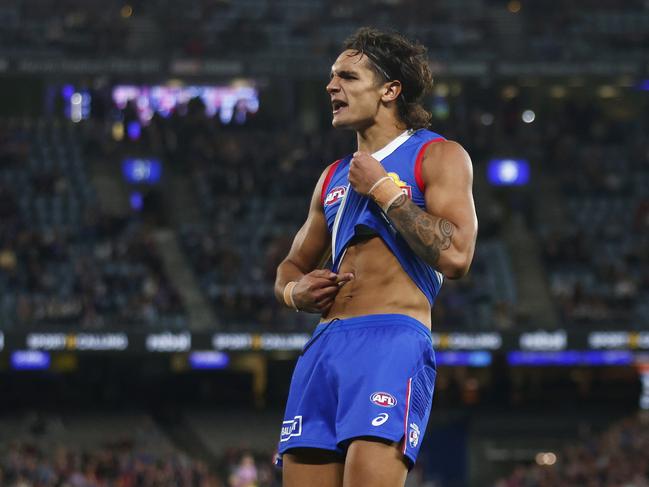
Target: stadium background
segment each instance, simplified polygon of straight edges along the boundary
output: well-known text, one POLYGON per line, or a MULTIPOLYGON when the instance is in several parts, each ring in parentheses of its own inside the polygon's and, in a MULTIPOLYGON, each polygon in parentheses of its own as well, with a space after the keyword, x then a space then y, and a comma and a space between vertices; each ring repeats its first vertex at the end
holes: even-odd
POLYGON ((446 282, 432 315, 439 368, 433 411, 420 460, 407 485, 445 487, 648 486, 649 350, 649 3, 644 0, 613 1, 389 0, 353 3, 333 0, 74 1, 24 0, 0 4, 0 437, 0 486, 94 485, 277 486, 281 481, 271 465, 294 361, 317 319, 280 308, 271 296, 274 271, 306 213, 310 193, 323 167, 355 147, 352 134, 332 132, 325 82, 342 40, 362 24, 395 29, 427 45, 437 82, 427 101, 435 130, 463 144, 472 156, 480 230, 474 263, 467 278, 446 282))

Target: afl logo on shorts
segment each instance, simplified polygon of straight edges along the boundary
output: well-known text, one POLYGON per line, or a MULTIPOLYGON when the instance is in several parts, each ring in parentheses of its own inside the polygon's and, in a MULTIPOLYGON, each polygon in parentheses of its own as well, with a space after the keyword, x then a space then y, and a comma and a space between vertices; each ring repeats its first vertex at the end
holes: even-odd
POLYGON ((329 206, 334 204, 341 199, 345 195, 346 191, 346 186, 339 186, 332 189, 327 195, 323 206, 329 206))
POLYGON ((370 397, 370 401, 374 404, 382 407, 389 408, 396 406, 397 402, 396 398, 392 395, 386 392, 374 392, 370 397))

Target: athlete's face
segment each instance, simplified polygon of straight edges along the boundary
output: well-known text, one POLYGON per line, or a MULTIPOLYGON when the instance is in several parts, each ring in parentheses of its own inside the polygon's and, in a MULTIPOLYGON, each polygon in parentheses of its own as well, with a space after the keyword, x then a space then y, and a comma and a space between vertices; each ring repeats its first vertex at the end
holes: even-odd
POLYGON ((332 67, 330 80, 326 87, 327 92, 331 99, 333 117, 332 125, 337 128, 345 128, 357 130, 372 125, 378 112, 384 87, 371 67, 370 60, 364 55, 353 50, 347 50, 340 54, 332 67))

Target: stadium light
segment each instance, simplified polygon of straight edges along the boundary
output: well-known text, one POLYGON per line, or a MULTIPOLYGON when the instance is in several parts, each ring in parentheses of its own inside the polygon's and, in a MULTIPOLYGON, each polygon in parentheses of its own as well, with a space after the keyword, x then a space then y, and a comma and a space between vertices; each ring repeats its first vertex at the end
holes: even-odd
POLYGON ((492 125, 494 121, 494 116, 490 113, 486 113, 486 112, 481 115, 480 119, 481 123, 485 126, 490 126, 492 125))
POLYGON ((530 177, 530 170, 528 161, 521 159, 493 159, 488 162, 487 173, 489 182, 495 186, 520 186, 528 184, 530 177))
POLYGON ((523 122, 528 124, 534 122, 536 116, 534 111, 532 110, 526 110, 522 113, 521 117, 523 122))

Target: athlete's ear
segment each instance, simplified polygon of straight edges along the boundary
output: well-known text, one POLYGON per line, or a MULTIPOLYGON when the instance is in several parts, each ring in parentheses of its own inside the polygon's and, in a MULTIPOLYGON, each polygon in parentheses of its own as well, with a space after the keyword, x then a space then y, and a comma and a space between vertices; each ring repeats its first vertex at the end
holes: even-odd
POLYGON ((400 95, 402 91, 402 86, 401 82, 397 80, 387 82, 383 85, 384 89, 382 97, 381 97, 383 102, 389 102, 397 100, 400 95))

